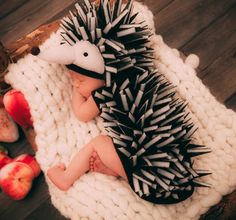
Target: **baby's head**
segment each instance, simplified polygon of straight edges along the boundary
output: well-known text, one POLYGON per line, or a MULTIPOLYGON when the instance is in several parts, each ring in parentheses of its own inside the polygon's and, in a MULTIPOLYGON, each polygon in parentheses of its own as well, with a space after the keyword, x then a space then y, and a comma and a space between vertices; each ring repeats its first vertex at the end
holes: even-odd
POLYGON ((104 60, 97 46, 96 46, 88 41, 81 40, 76 43, 72 46, 65 44, 61 45, 57 47, 49 48, 45 51, 41 52, 39 48, 33 48, 31 52, 35 55, 44 60, 61 64, 65 64, 68 69, 70 74, 72 78, 72 82, 74 86, 78 87, 78 90, 83 96, 88 97, 92 94, 90 93, 104 85, 104 81, 102 79, 104 78, 105 68, 104 60))
POLYGON ((81 40, 77 42, 72 46, 65 44, 60 45, 57 47, 49 48, 42 52, 41 52, 39 48, 32 48, 32 54, 37 56, 42 59, 46 61, 53 62, 60 64, 65 64, 68 69, 71 76, 73 85, 77 87, 81 94, 86 97, 90 96, 92 91, 99 88, 105 84, 103 80, 105 72, 105 65, 103 57, 98 48, 95 44, 93 44, 88 41, 81 40))
POLYGON ((77 88, 77 91, 81 93, 81 95, 82 95, 87 98, 91 95, 91 92, 103 86, 104 86, 104 80, 94 78, 90 77, 87 76, 79 73, 72 70, 69 70, 69 73, 71 77, 73 86, 77 88))

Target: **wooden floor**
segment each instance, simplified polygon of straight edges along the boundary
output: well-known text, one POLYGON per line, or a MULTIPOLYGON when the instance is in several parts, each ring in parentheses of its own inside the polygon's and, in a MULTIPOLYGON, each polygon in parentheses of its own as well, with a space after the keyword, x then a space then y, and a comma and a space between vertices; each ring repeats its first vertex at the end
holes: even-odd
MULTIPOLYGON (((236 110, 236 0, 141 0, 148 5, 154 14, 155 18, 156 33, 162 35, 165 41, 171 46, 179 49, 187 55, 191 53, 195 53, 199 56, 201 61, 198 75, 219 101, 223 103, 230 108, 236 110)), ((46 0, 42 1, 34 0, 0 0, 0 40, 7 45, 35 29, 41 25, 47 23, 63 16, 72 7, 75 0, 46 0)), ((19 220, 23 219, 30 220, 60 220, 65 218, 60 215, 56 209, 52 207, 43 175, 41 175, 34 183, 33 189, 27 198, 21 201, 16 202, 11 200, 2 193, 0 193, 0 220, 19 220)), ((31 151, 30 146, 22 135, 20 140, 14 144, 6 145, 13 157, 22 153, 31 151)), ((226 219, 236 219, 236 215, 229 214, 226 219)), ((220 217, 216 219, 224 219, 220 217)))

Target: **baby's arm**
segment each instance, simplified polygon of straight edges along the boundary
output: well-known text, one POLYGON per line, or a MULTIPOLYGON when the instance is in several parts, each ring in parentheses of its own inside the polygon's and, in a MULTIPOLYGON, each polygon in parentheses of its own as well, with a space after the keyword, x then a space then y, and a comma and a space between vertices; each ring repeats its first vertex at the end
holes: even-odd
POLYGON ((76 87, 73 87, 73 88, 72 107, 75 114, 78 119, 84 122, 87 122, 91 120, 96 117, 99 113, 99 110, 92 96, 89 96, 88 99, 85 98, 81 95, 76 87))

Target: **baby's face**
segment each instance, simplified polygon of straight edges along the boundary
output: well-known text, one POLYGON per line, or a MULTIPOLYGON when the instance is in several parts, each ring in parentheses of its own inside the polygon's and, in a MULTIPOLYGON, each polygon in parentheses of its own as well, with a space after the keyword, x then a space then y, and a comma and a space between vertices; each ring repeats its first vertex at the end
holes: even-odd
POLYGON ((81 95, 87 98, 91 95, 91 92, 103 86, 104 86, 104 81, 99 79, 97 79, 80 74, 71 70, 69 70, 69 73, 72 79, 72 82, 73 84, 78 90, 81 95))

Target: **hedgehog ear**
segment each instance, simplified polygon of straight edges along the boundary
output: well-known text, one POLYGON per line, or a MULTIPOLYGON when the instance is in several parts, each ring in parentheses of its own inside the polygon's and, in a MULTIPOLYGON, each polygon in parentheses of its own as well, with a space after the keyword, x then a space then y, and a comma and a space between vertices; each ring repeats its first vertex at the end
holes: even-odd
POLYGON ((41 52, 39 48, 35 47, 32 48, 31 53, 32 55, 37 56, 41 59, 50 62, 54 62, 60 64, 64 64, 64 65, 68 64, 72 64, 75 59, 75 56, 73 47, 67 44, 63 44, 52 48, 47 49, 41 52))

